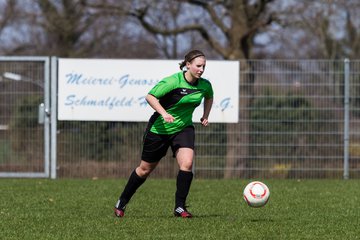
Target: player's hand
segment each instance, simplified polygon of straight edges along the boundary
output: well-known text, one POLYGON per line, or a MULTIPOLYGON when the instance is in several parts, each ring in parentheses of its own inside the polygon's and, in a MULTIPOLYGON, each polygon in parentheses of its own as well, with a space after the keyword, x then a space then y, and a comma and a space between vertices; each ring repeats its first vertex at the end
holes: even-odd
POLYGON ((200 121, 203 126, 208 126, 209 122, 208 123, 208 119, 204 118, 201 118, 200 121))
POLYGON ((170 123, 172 123, 174 121, 174 117, 171 115, 167 113, 163 114, 162 116, 165 122, 170 123))

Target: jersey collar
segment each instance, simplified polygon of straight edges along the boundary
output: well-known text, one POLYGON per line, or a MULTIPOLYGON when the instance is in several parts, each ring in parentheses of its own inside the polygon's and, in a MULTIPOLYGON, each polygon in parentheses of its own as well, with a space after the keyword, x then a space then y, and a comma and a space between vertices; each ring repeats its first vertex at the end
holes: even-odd
POLYGON ((182 73, 183 77, 183 78, 189 85, 196 86, 198 85, 199 79, 197 79, 194 83, 190 83, 186 78, 185 75, 186 71, 183 71, 183 75, 182 73))

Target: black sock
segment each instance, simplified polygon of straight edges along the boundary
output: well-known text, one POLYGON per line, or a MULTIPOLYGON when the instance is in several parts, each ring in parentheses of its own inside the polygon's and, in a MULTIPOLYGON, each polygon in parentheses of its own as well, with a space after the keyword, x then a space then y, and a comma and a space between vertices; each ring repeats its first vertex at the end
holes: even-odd
POLYGON ((193 173, 191 172, 179 170, 177 178, 176 186, 177 188, 175 196, 175 207, 185 207, 185 205, 186 199, 190 189, 191 184, 193 177, 193 173))
POLYGON ((119 200, 116 205, 116 208, 124 208, 125 206, 130 200, 135 193, 138 188, 145 182, 146 178, 142 178, 137 175, 135 169, 130 176, 126 185, 122 193, 119 198, 119 200))

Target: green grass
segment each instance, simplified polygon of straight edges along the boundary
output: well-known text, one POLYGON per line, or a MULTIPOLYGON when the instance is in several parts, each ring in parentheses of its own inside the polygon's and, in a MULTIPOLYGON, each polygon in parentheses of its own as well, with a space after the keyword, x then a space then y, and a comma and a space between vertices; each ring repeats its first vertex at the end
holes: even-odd
POLYGON ((127 208, 125 217, 121 219, 114 218, 112 209, 119 194, 125 184, 125 180, 59 180, 37 179, 0 179, 0 239, 222 239, 351 239, 360 239, 360 228, 358 224, 360 216, 360 181, 352 180, 265 180, 271 191, 270 199, 266 207, 255 209, 246 205, 242 198, 242 190, 249 181, 243 180, 194 180, 188 200, 189 209, 194 215, 194 219, 180 219, 172 216, 175 180, 149 179, 138 191, 127 208))

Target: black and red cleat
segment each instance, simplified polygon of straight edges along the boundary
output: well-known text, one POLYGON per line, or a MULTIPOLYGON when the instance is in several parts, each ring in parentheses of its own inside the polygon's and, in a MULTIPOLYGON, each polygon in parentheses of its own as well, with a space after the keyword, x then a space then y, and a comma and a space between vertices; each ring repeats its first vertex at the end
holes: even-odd
POLYGON ((174 209, 174 213, 175 217, 190 218, 192 218, 192 214, 190 212, 189 213, 185 207, 178 207, 174 209))
POLYGON ((124 217, 124 213, 125 213, 124 209, 122 209, 114 208, 114 212, 115 216, 120 218, 123 217, 124 217))

